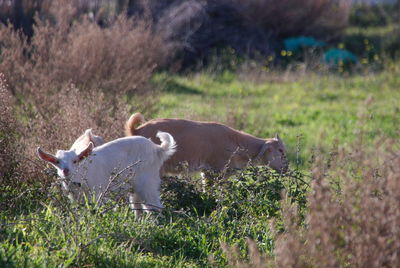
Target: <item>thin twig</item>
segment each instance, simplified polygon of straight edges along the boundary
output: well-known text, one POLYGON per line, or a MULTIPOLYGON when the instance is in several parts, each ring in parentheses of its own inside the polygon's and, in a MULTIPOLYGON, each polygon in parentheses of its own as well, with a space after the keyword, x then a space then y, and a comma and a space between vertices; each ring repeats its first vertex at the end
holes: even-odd
POLYGON ((128 166, 120 171, 112 177, 110 179, 108 184, 103 192, 101 192, 96 203, 96 207, 97 206, 101 203, 104 198, 105 194, 109 191, 110 188, 112 183, 125 171, 130 168, 131 168, 141 162, 141 160, 139 160, 134 163, 128 166))

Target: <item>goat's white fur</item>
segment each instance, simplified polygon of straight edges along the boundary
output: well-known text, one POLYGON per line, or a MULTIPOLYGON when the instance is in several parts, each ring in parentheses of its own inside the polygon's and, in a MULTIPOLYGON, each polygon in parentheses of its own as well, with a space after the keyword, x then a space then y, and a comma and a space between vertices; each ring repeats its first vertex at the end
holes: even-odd
POLYGON ((115 140, 96 147, 90 142, 88 146, 81 151, 75 149, 66 151, 62 150, 57 151, 55 156, 44 152, 38 147, 38 154, 41 159, 49 162, 57 168, 58 175, 63 179, 69 180, 69 183, 79 183, 86 186, 96 193, 97 197, 101 196, 107 188, 112 191, 121 191, 125 193, 129 192, 133 185, 134 193, 133 198, 134 208, 141 208, 146 210, 153 209, 159 210, 164 207, 161 203, 159 190, 160 184, 160 169, 162 165, 176 150, 176 145, 174 139, 170 134, 164 132, 160 132, 156 135, 162 142, 160 146, 146 138, 139 136, 126 137, 115 140), (119 174, 116 180, 118 187, 114 184, 110 186, 110 179, 115 178, 115 174, 119 174))

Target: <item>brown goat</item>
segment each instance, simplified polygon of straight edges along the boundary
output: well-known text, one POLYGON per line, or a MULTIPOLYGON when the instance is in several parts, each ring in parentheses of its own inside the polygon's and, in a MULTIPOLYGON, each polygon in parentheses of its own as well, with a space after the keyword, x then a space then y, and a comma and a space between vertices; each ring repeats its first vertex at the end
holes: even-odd
POLYGON ((220 172, 227 168, 240 169, 245 167, 250 161, 256 165, 266 165, 274 169, 279 172, 286 172, 288 165, 285 154, 285 146, 277 134, 275 138, 262 139, 218 123, 210 122, 203 122, 180 119, 155 119, 145 122, 143 116, 139 113, 134 113, 126 123, 126 136, 139 135, 152 139, 156 143, 161 143, 156 136, 157 131, 162 131, 170 133, 176 141, 177 147, 176 153, 168 160, 163 165, 161 173, 177 174, 186 168, 189 172, 204 171, 220 172), (139 123, 143 124, 139 127, 135 128, 139 123))

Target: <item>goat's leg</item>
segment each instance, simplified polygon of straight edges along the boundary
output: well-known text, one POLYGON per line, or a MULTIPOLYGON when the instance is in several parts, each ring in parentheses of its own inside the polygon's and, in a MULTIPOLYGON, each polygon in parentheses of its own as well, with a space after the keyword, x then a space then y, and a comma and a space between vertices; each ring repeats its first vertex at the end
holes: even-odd
POLYGON ((202 179, 201 181, 202 187, 202 189, 204 193, 210 189, 214 185, 214 181, 215 181, 219 174, 219 173, 214 171, 210 169, 203 169, 200 174, 202 179))
POLYGON ((135 193, 136 194, 129 193, 128 195, 129 201, 129 205, 132 210, 134 210, 135 216, 137 218, 141 216, 142 212, 142 204, 143 200, 141 200, 139 196, 135 193))
POLYGON ((147 212, 154 211, 156 211, 160 212, 164 207, 161 202, 159 187, 159 185, 151 185, 151 187, 146 188, 145 199, 144 198, 145 201, 142 205, 143 209, 147 212))
POLYGON ((144 174, 140 176, 136 177, 135 186, 135 192, 142 201, 145 201, 142 203, 142 207, 146 212, 155 211, 160 211, 164 208, 161 202, 160 193, 159 188, 160 190, 160 178, 158 172, 156 174, 148 173, 144 174))

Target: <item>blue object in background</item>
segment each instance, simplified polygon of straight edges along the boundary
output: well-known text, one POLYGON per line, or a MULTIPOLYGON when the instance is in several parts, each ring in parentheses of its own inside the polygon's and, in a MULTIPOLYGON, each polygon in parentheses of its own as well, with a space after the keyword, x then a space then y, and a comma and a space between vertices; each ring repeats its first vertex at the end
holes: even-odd
POLYGON ((357 56, 348 50, 335 48, 334 49, 330 49, 324 53, 323 58, 326 63, 331 64, 338 64, 339 62, 348 63, 356 63, 358 60, 357 56))
POLYGON ((319 41, 312 37, 301 36, 299 37, 288 38, 284 40, 284 44, 285 50, 290 51, 297 52, 302 49, 306 47, 312 48, 323 47, 327 44, 326 43, 321 41, 319 41))

